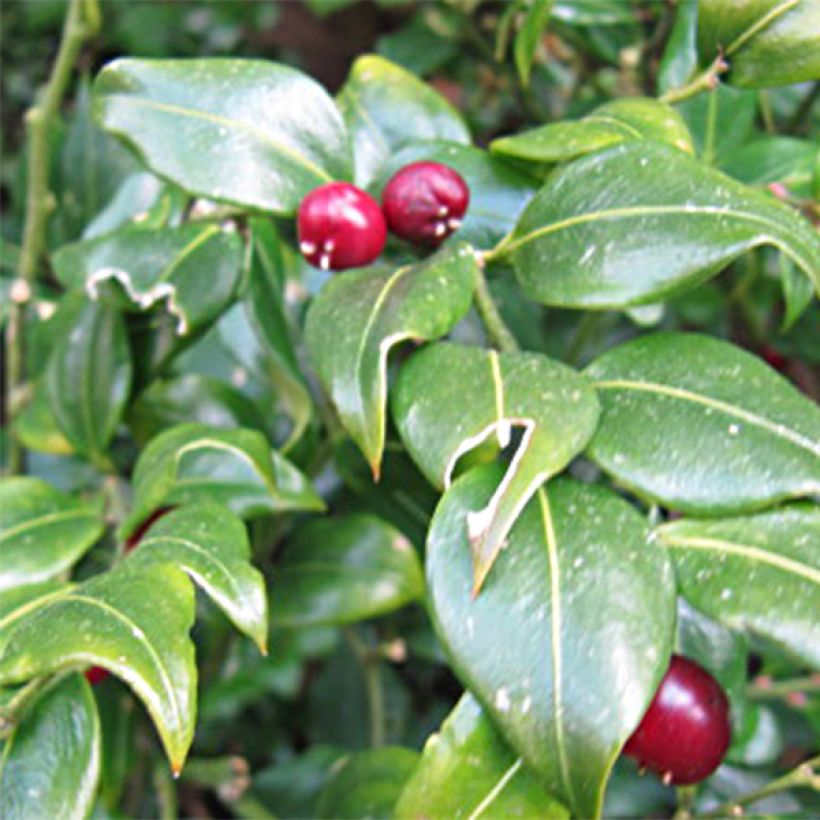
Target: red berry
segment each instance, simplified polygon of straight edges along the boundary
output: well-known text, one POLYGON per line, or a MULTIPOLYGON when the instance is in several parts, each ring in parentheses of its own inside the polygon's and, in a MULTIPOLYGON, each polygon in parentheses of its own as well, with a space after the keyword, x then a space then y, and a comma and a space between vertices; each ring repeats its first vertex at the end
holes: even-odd
POLYGON ((297 216, 297 224, 300 250, 308 262, 325 270, 339 270, 366 265, 374 261, 382 251, 386 240, 386 226, 384 216, 378 204, 369 194, 353 185, 345 182, 332 182, 315 189, 308 194, 300 204, 297 216))
POLYGON ((729 703, 721 687, 711 675, 694 662, 678 655, 673 655, 670 666, 639 726, 624 746, 624 753, 636 759, 639 764, 661 774, 665 782, 684 785, 696 783, 708 777, 720 764, 730 743, 729 703))
POLYGON ((382 199, 384 211, 388 226, 393 233, 413 243, 436 246, 460 227, 462 219, 468 208, 470 193, 466 182, 456 171, 442 164, 433 162, 416 162, 403 167, 388 182, 384 189, 382 199))
POLYGON ((109 672, 104 668, 97 666, 92 666, 85 671, 84 676, 92 686, 99 684, 109 676, 109 672))
POLYGON ((146 533, 155 522, 174 508, 173 506, 160 507, 156 510, 138 526, 126 540, 125 545, 126 552, 135 548, 146 533))

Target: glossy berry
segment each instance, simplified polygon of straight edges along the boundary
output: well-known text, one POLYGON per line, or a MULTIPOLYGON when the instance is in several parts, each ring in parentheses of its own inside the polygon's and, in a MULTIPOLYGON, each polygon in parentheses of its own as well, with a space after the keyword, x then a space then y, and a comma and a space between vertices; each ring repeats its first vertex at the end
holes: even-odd
POLYGON ((699 665, 681 656, 673 655, 670 666, 640 724, 625 746, 624 753, 636 759, 640 766, 648 768, 660 774, 665 782, 683 785, 696 783, 708 777, 721 763, 730 742, 729 706, 726 696, 717 681, 699 665))
POLYGON ((433 162, 416 162, 403 167, 388 182, 384 189, 382 198, 383 208, 389 229, 398 236, 416 244, 437 246, 460 227, 462 219, 468 208, 470 193, 466 182, 456 171, 442 164, 433 162))
MULTIPOLYGON (((153 524, 160 518, 175 508, 171 506, 169 506, 159 508, 143 521, 126 540, 125 545, 125 551, 127 552, 135 548, 153 524)), ((87 669, 84 674, 86 678, 91 685, 97 685, 109 677, 109 672, 102 667, 96 666, 92 666, 87 669)))
POLYGON ((386 226, 384 216, 378 204, 369 194, 353 185, 345 182, 332 182, 315 189, 306 196, 299 206, 297 217, 297 225, 300 250, 308 262, 324 270, 339 270, 366 265, 374 261, 382 251, 386 240, 386 226))

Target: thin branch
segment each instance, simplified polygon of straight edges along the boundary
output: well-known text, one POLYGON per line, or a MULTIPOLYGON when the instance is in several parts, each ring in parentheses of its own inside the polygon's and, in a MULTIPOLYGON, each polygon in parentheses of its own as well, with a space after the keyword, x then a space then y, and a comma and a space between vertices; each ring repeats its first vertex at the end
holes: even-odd
POLYGON ((476 307, 491 341, 498 349, 504 352, 518 351, 519 346, 514 336, 505 323, 489 290, 488 284, 484 272, 483 258, 479 257, 477 266, 475 299, 476 307))
POLYGON ((718 85, 720 75, 728 69, 728 63, 723 59, 723 55, 718 55, 712 63, 702 72, 697 75, 689 82, 684 85, 669 90, 659 98, 660 101, 671 105, 681 102, 705 91, 713 91, 718 85))

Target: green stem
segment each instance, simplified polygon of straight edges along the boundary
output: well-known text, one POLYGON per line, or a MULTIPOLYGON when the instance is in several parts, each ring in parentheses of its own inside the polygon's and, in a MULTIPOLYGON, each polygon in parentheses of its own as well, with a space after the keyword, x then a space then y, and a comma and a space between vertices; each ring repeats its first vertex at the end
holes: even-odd
POLYGON ((178 817, 176 787, 168 772, 167 767, 163 761, 157 763, 154 769, 154 786, 159 806, 160 820, 174 820, 178 817))
POLYGON ((705 163, 709 164, 713 164, 715 159, 715 150, 716 130, 718 107, 718 96, 716 91, 712 91, 709 97, 707 110, 706 131, 702 158, 705 163))
POLYGON ((697 793, 697 786, 681 786, 676 789, 677 797, 677 807, 672 820, 686 820, 692 816, 692 811, 697 793))
POLYGON ((476 268, 475 295, 476 307, 491 341, 498 349, 504 352, 510 352, 519 350, 519 346, 514 336, 505 323, 490 292, 484 272, 484 266, 480 260, 476 268))
POLYGON ((381 663, 379 651, 373 649, 363 642, 352 628, 344 629, 345 637, 353 653, 360 665, 365 686, 368 705, 370 728, 370 747, 377 748, 383 746, 385 742, 385 714, 384 695, 381 683, 381 674, 380 669, 381 663))
POLYGON ((820 755, 804 762, 794 769, 781 777, 771 781, 761 788, 748 792, 722 804, 715 809, 700 816, 704 818, 714 818, 732 816, 736 816, 743 807, 769 796, 792 788, 807 787, 820 792, 820 775, 817 774, 816 769, 820 764, 820 755))
POLYGON ((812 675, 810 676, 772 682, 765 685, 758 683, 753 683, 747 690, 747 696, 752 700, 765 700, 785 698, 795 694, 820 692, 820 675, 812 675))
POLYGON ((774 120, 774 116, 769 95, 765 90, 758 91, 759 108, 766 132, 771 135, 776 133, 776 126, 774 120))
MULTIPOLYGON (((25 383, 25 348, 24 329, 27 306, 31 299, 39 265, 45 246, 47 221, 55 203, 49 188, 49 143, 72 72, 82 47, 88 38, 94 34, 101 20, 97 0, 70 0, 57 55, 41 99, 27 111, 25 119, 27 131, 27 179, 25 224, 17 271, 17 278, 12 287, 11 309, 6 332, 6 365, 5 388, 7 414, 6 422, 9 427, 21 404, 19 397, 25 383)), ((24 450, 13 435, 9 435, 7 471, 13 475, 24 469, 24 450)))
POLYGON ((719 83, 719 76, 728 69, 728 65, 720 54, 705 70, 698 74, 689 82, 679 87, 670 89, 659 98, 660 101, 671 105, 684 101, 704 91, 713 91, 719 83))

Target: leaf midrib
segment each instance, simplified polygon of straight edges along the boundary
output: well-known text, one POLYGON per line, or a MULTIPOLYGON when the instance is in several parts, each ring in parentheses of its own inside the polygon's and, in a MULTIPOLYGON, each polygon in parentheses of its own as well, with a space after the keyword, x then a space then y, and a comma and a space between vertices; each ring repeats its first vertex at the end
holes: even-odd
POLYGON ((204 111, 127 94, 109 94, 105 96, 110 100, 119 100, 164 112, 201 120, 214 124, 242 131, 266 144, 277 152, 287 156, 324 182, 332 181, 331 175, 314 163, 290 147, 251 125, 243 121, 204 111))
POLYGON ((659 394, 707 406, 765 430, 809 452, 816 457, 820 457, 820 442, 815 442, 784 424, 773 422, 762 416, 723 401, 684 388, 680 388, 655 382, 625 379, 605 379, 593 382, 596 389, 626 389, 659 394))

